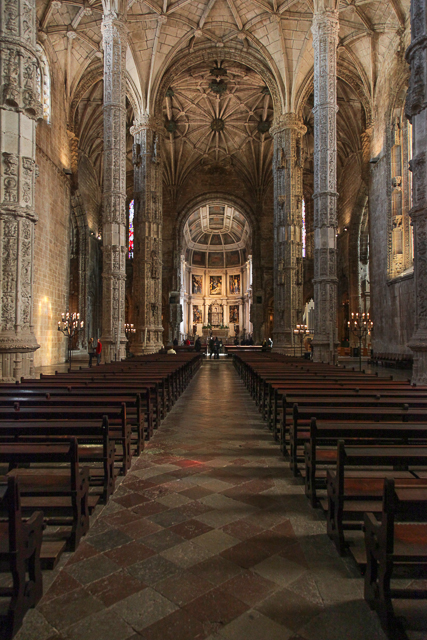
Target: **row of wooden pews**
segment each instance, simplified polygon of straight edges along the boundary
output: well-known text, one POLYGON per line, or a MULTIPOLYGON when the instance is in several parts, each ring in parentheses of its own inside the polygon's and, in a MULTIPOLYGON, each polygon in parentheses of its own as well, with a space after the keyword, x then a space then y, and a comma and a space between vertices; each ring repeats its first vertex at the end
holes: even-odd
POLYGON ((0 586, 0 640, 10 640, 19 628, 26 611, 37 603, 42 594, 41 569, 54 569, 63 550, 74 551, 89 528, 91 515, 98 504, 106 503, 114 491, 118 475, 126 475, 132 463, 132 457, 140 455, 145 445, 173 406, 201 365, 202 355, 195 353, 181 353, 174 355, 156 354, 69 373, 57 373, 37 379, 22 379, 19 384, 0 384, 0 570, 9 574, 8 588, 0 586))
POLYGON ((313 507, 321 507, 326 514, 327 532, 340 554, 351 552, 365 574, 365 598, 378 612, 387 631, 393 633, 400 629, 393 615, 393 599, 427 598, 427 589, 394 589, 390 580, 400 576, 418 578, 421 569, 427 570, 427 387, 412 386, 409 381, 398 381, 319 363, 304 362, 276 354, 242 353, 234 356, 235 367, 252 396, 295 477, 301 477, 305 484, 305 493, 313 507))

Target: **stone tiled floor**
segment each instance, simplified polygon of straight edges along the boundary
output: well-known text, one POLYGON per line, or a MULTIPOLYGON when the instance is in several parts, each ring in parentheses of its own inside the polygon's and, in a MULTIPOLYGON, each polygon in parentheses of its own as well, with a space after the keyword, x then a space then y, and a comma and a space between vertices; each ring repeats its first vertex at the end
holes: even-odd
POLYGON ((29 613, 17 640, 220 640, 384 640, 378 621, 363 600, 363 581, 350 560, 340 559, 326 535, 324 519, 307 504, 300 482, 293 479, 230 362, 206 363, 121 484, 74 555, 66 561, 37 608, 29 613))

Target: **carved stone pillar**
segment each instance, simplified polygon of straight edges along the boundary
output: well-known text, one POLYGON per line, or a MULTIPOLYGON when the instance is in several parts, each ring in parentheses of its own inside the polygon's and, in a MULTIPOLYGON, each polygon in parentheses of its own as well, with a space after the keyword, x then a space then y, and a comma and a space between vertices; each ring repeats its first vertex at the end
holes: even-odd
POLYGON ((337 332, 337 249, 336 243, 337 221, 337 179, 336 175, 337 155, 336 128, 337 99, 336 84, 336 54, 339 28, 338 13, 334 8, 325 8, 326 3, 319 0, 316 4, 312 27, 314 55, 314 207, 314 282, 315 322, 313 346, 313 354, 314 360, 332 363, 336 360, 336 349, 338 345, 337 332))
MULTIPOLYGON (((132 346, 132 352, 136 355, 154 353, 160 350, 163 341, 162 310, 162 193, 161 170, 158 133, 148 120, 131 128, 131 132, 134 137, 133 153, 135 214, 134 223, 135 231, 133 285, 133 293, 135 309, 135 340, 132 346)), ((180 295, 178 290, 177 295, 178 307, 180 295)), ((171 296, 171 308, 174 303, 171 296)))
POLYGON ((38 59, 36 53, 36 21, 35 0, 5 0, 0 5, 0 60, 2 89, 0 99, 0 147, 1 157, 0 180, 0 283, 1 301, 0 330, 0 380, 12 381, 24 376, 34 376, 34 351, 39 348, 33 330, 33 285, 34 235, 37 218, 35 207, 35 182, 37 175, 37 167, 35 163, 36 145, 36 120, 42 117, 43 112, 38 93, 37 79, 38 59))
POLYGON ((127 5, 123 3, 122 12, 108 11, 105 2, 102 26, 104 55, 104 181, 103 204, 103 267, 102 332, 103 356, 106 363, 125 357, 127 339, 124 331, 125 313, 125 292, 127 244, 126 236, 126 67, 127 36, 125 23, 127 5))
POLYGON ((427 71, 427 11, 426 0, 411 0, 411 27, 412 41, 406 53, 406 58, 411 68, 411 73, 406 105, 406 114, 413 126, 413 158, 410 163, 410 167, 413 174, 413 204, 410 214, 412 219, 414 238, 415 313, 415 331, 408 345, 414 353, 414 361, 412 382, 416 384, 427 384, 427 150, 427 83, 426 79, 427 71))
POLYGON ((274 351, 292 354, 293 336, 293 328, 301 320, 302 310, 302 229, 303 169, 302 137, 306 132, 306 128, 296 114, 290 113, 282 117, 274 125, 271 131, 274 141, 274 201, 275 205, 274 216, 274 324, 273 337, 274 351))

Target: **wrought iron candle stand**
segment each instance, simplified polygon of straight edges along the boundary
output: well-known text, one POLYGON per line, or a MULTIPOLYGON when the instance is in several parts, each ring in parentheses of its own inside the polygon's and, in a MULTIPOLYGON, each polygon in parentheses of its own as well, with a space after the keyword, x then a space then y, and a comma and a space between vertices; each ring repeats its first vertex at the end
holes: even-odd
POLYGON ((352 313, 352 319, 348 323, 349 330, 358 338, 359 344, 359 371, 362 371, 362 341, 366 340, 367 335, 370 335, 373 330, 373 322, 374 321, 370 320, 369 313, 352 313))
MULTIPOLYGON (((295 337, 299 336, 300 341, 301 355, 301 358, 303 354, 302 352, 302 348, 304 337, 308 335, 310 332, 307 325, 296 325, 296 329, 293 330, 294 336, 295 337)), ((294 342, 294 357, 295 355, 295 340, 294 342)))
POLYGON ((72 360, 72 341, 75 336, 82 330, 84 326, 84 322, 80 320, 80 313, 61 313, 62 319, 58 323, 58 330, 68 337, 68 357, 69 367, 68 371, 71 372, 72 360))
POLYGON ((129 336, 135 333, 136 333, 136 328, 135 330, 134 324, 126 323, 124 325, 125 333, 128 339, 128 341, 126 344, 126 350, 128 355, 129 353, 129 346, 130 348, 129 341, 129 336))

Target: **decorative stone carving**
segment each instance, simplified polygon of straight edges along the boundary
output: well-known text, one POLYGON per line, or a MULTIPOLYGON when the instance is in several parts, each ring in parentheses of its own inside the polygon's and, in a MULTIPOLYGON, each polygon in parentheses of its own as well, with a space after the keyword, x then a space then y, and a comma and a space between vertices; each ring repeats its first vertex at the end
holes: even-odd
POLYGON ((102 26, 104 57, 104 181, 103 204, 103 286, 102 337, 104 360, 108 362, 125 357, 125 346, 127 341, 124 329, 125 307, 126 252, 126 117, 125 93, 126 89, 126 61, 127 39, 125 22, 126 16, 126 2, 105 2, 102 26))
POLYGON ((295 114, 289 113, 274 122, 270 132, 274 140, 274 156, 273 165, 275 200, 274 225, 274 260, 276 276, 274 280, 274 322, 273 335, 274 351, 293 353, 293 328, 301 320, 302 306, 302 222, 303 177, 302 138, 307 129, 295 114))
POLYGON ((43 111, 36 93, 36 81, 38 62, 35 46, 35 0, 5 0, 0 9, 2 16, 0 23, 0 76, 3 87, 0 96, 0 263, 2 275, 0 283, 0 379, 4 381, 19 379, 21 375, 34 376, 33 353, 38 347, 33 331, 32 313, 33 259, 34 227, 37 218, 34 207, 34 189, 36 176, 35 153, 35 131, 36 121, 43 111), (26 156, 21 155, 24 148, 26 156))
POLYGON ((413 175, 413 206, 410 212, 413 227, 414 239, 415 316, 415 327, 414 334, 408 344, 414 354, 414 361, 412 382, 416 384, 427 384, 427 207, 427 186, 426 163, 427 133, 427 107, 426 84, 425 80, 427 69, 427 26, 426 22, 427 10, 426 0, 412 0, 411 5, 411 29, 412 41, 406 53, 406 58, 410 65, 411 74, 406 103, 406 115, 411 120, 413 127, 413 158, 409 165, 413 175))
POLYGON ((315 325, 313 346, 315 361, 335 362, 337 343, 337 277, 336 273, 337 189, 336 165, 337 159, 336 128, 337 99, 336 90, 337 73, 336 56, 339 29, 338 12, 333 8, 328 8, 327 3, 316 2, 312 28, 314 56, 314 205, 314 281, 315 325))
MULTIPOLYGON (((131 132, 134 137, 133 153, 134 175, 134 227, 135 233, 133 271, 133 297, 135 301, 135 338, 132 343, 132 352, 136 355, 155 352, 161 349, 163 329, 161 320, 162 298, 162 196, 161 160, 159 153, 157 123, 145 117, 131 128, 131 132)), ((170 305, 171 313, 173 305, 170 305)))

